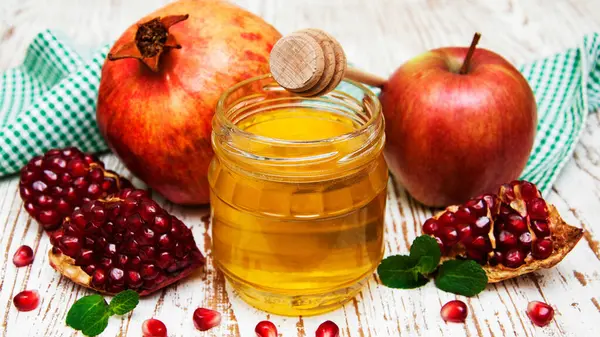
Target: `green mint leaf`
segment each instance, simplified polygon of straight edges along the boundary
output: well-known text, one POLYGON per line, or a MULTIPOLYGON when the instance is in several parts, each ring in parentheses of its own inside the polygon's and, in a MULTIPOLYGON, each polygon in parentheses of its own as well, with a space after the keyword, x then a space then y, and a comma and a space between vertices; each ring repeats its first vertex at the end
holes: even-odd
POLYGON ((115 295, 111 301, 109 306, 109 310, 111 314, 123 315, 129 312, 135 308, 139 303, 139 294, 132 290, 125 290, 115 295))
POLYGON ((472 296, 476 295, 486 288, 488 280, 487 275, 481 266, 476 262, 472 260, 448 260, 441 265, 436 276, 435 281, 436 286, 441 290, 465 296, 472 296))
POLYGON ((83 322, 84 317, 91 313, 93 315, 102 314, 107 311, 108 306, 105 300, 101 295, 96 294, 94 295, 85 296, 76 301, 69 310, 67 314, 66 320, 66 324, 71 327, 77 330, 81 330, 84 327, 83 322))
POLYGON ((96 336, 102 333, 108 325, 108 321, 111 314, 109 310, 105 310, 104 312, 88 312, 82 320, 83 328, 81 329, 82 333, 86 336, 96 336))
POLYGON ((427 235, 421 235, 414 240, 410 248, 410 257, 418 261, 418 269, 421 273, 428 274, 433 272, 437 267, 440 261, 441 256, 441 252, 438 245, 437 241, 433 238, 427 235))
POLYGON ((381 281, 384 285, 391 288, 412 289, 425 285, 428 281, 418 270, 417 263, 420 261, 408 256, 397 255, 388 257, 382 261, 378 267, 378 274, 381 281))

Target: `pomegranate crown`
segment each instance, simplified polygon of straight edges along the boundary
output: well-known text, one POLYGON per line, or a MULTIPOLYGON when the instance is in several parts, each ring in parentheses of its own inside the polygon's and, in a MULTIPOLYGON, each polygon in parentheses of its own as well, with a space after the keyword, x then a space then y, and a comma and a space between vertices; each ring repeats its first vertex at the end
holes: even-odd
POLYGON ((166 16, 162 18, 158 17, 144 23, 139 24, 136 32, 134 41, 130 41, 117 48, 113 53, 109 53, 107 57, 111 61, 128 58, 136 58, 155 72, 159 72, 159 61, 162 53, 171 49, 180 49, 181 45, 176 41, 175 37, 168 32, 169 28, 175 24, 187 19, 190 15, 186 14, 184 15, 176 15, 166 16))

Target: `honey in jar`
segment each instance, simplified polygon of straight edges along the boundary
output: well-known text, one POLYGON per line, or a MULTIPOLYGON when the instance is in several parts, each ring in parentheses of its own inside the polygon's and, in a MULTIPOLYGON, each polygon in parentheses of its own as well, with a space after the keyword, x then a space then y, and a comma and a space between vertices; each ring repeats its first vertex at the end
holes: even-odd
POLYGON ((388 170, 381 151, 385 142, 380 105, 375 95, 362 85, 347 80, 338 90, 317 98, 297 97, 280 88, 268 75, 242 82, 225 93, 219 102, 213 124, 213 147, 216 153, 209 169, 209 181, 211 186, 212 252, 216 266, 221 270, 237 293, 248 303, 267 312, 283 315, 313 315, 336 309, 356 295, 379 264, 384 253, 383 236, 388 170))

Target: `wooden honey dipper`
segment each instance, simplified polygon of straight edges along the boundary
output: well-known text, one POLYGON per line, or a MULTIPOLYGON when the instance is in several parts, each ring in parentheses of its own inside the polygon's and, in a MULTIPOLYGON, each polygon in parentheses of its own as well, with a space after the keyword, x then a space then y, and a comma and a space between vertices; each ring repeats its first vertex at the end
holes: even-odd
POLYGON ((380 87, 386 82, 384 78, 352 68, 348 67, 344 51, 339 42, 330 35, 319 29, 310 28, 297 31, 280 39, 274 46, 270 54, 270 70, 273 77, 278 84, 287 90, 301 96, 312 97, 323 95, 336 88, 339 83, 345 78, 373 86, 380 87))

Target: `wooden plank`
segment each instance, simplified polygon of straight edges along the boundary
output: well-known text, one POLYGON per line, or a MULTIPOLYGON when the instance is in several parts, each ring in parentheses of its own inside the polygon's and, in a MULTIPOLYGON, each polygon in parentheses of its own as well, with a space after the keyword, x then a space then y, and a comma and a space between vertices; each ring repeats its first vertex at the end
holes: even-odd
MULTIPOLYGON (((448 300, 462 297, 439 291, 431 284, 417 290, 405 291, 389 289, 379 284, 375 275, 355 299, 337 311, 316 317, 278 317, 255 310, 242 302, 213 267, 210 260, 210 227, 207 208, 183 208, 160 201, 191 227, 200 247, 209 257, 206 270, 143 300, 133 313, 122 318, 113 317, 103 336, 139 336, 141 323, 149 317, 158 317, 166 323, 172 336, 234 336, 253 337, 254 324, 263 319, 270 319, 278 325, 282 336, 313 336, 317 326, 328 318, 340 325, 342 337, 418 336, 444 335, 453 336, 594 336, 600 312, 600 190, 600 117, 597 113, 589 116, 586 129, 572 159, 565 167, 549 197, 569 223, 585 227, 587 236, 557 268, 486 287, 486 291, 467 301, 471 312, 466 324, 444 324, 439 317, 439 307, 448 300), (526 304, 532 300, 542 300, 552 304, 557 312, 555 321, 546 328, 533 327, 525 313, 526 304), (203 334, 195 331, 190 317, 197 306, 214 308, 224 313, 223 325, 203 334)), ((343 45, 350 61, 362 68, 386 76, 405 60, 425 50, 445 45, 466 45, 475 30, 483 32, 481 46, 497 51, 515 63, 527 62, 575 46, 584 33, 600 30, 600 3, 596 0, 514 1, 371 0, 302 1, 246 0, 238 3, 265 18, 284 33, 307 27, 319 27, 332 33, 343 45)), ((0 180, 0 300, 1 336, 74 336, 74 332, 63 324, 67 310, 76 299, 90 292, 61 277, 47 266, 48 239, 22 208, 15 177, 0 180), (11 298, 21 289, 38 289, 42 297, 40 308, 30 313, 20 313, 12 307, 11 298), (29 244, 37 253, 33 265, 17 270, 12 264, 12 254, 20 244, 29 244)), ((0 71, 21 63, 28 42, 42 29, 51 28, 61 31, 80 47, 94 48, 109 42, 138 17, 167 2, 162 0, 72 2, 67 0, 44 1, 7 0, 0 7, 0 71)), ((412 239, 420 233, 420 224, 433 212, 414 201, 390 178, 386 222, 386 255, 406 252, 412 239)), ((107 166, 121 172, 127 172, 114 156, 107 155, 107 166)))

